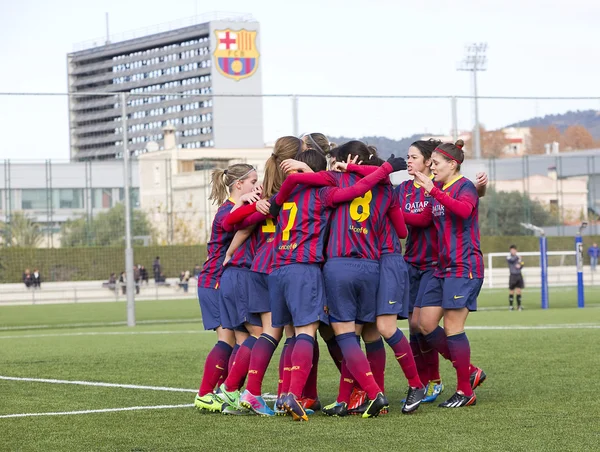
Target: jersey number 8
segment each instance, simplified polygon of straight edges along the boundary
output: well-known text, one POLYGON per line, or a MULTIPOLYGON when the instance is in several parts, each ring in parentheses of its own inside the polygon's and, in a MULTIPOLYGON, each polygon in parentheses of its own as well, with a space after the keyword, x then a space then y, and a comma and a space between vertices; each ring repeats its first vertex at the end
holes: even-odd
POLYGON ((372 199, 372 193, 369 189, 364 196, 355 198, 350 205, 349 211, 351 219, 358 222, 363 222, 369 218, 370 214, 370 203, 372 199))

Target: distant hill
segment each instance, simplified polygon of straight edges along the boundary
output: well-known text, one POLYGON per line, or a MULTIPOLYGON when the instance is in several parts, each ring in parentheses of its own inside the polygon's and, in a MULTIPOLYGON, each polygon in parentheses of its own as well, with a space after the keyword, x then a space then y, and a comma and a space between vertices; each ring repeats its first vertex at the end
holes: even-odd
POLYGON ((405 156, 410 145, 411 144, 427 134, 423 133, 421 134, 414 134, 409 137, 403 138, 399 140, 395 140, 384 137, 378 137, 372 136, 347 138, 349 137, 330 137, 330 139, 333 143, 340 144, 353 140, 359 140, 369 145, 374 145, 377 149, 380 157, 385 160, 393 153, 397 156, 405 156))
MULTIPOLYGON (((583 111, 569 111, 563 114, 551 115, 533 118, 505 126, 506 127, 548 127, 552 125, 556 126, 562 134, 569 126, 576 125, 584 126, 591 134, 596 139, 600 139, 600 111, 592 110, 585 110, 583 111)), ((342 144, 351 140, 360 140, 367 144, 376 146, 381 157, 387 159, 393 152, 397 155, 404 156, 412 143, 430 134, 424 133, 419 133, 399 140, 395 140, 384 137, 366 136, 368 137, 330 137, 331 141, 337 144, 342 144)))
POLYGON ((543 117, 538 117, 512 124, 506 127, 548 127, 553 125, 559 129, 562 134, 567 127, 574 125, 580 125, 585 127, 595 139, 600 139, 600 111, 592 110, 587 110, 581 111, 569 111, 563 114, 551 115, 547 115, 543 117))

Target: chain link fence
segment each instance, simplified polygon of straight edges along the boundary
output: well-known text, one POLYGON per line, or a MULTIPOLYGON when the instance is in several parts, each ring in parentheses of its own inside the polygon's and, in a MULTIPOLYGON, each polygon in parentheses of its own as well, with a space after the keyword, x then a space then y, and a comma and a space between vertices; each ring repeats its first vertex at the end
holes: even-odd
POLYGON ((144 266, 152 283, 154 279, 153 263, 157 255, 167 259, 157 276, 182 293, 180 276, 192 275, 205 258, 204 248, 217 207, 208 202, 211 169, 242 161, 255 165, 261 175, 273 143, 279 136, 315 132, 327 133, 333 143, 357 137, 377 146, 384 157, 392 153, 403 155, 412 141, 433 136, 448 142, 460 137, 466 140, 467 158, 462 170, 468 178, 484 170, 490 179, 488 195, 482 200, 480 219, 484 236, 527 235, 520 223, 532 223, 545 228, 548 236, 573 236, 584 221, 589 225, 584 234, 600 235, 600 128, 586 112, 600 108, 598 98, 570 99, 479 98, 483 160, 471 160, 470 133, 473 128, 471 97, 429 96, 262 96, 264 148, 220 149, 212 147, 221 131, 209 80, 198 80, 187 91, 181 87, 165 87, 123 94, 97 92, 73 95, 0 95, 0 119, 5 128, 4 145, 16 158, 0 160, 0 283, 22 284, 27 269, 32 274, 37 269, 46 281, 91 280, 108 284, 114 274, 117 286, 124 266, 125 224, 124 192, 126 180, 130 186, 131 224, 136 266, 144 266), (573 118, 589 118, 580 130, 568 130, 564 117, 555 121, 556 131, 543 123, 518 121, 562 111, 578 112, 573 118), (132 156, 129 174, 125 174, 122 157, 126 148, 132 156))

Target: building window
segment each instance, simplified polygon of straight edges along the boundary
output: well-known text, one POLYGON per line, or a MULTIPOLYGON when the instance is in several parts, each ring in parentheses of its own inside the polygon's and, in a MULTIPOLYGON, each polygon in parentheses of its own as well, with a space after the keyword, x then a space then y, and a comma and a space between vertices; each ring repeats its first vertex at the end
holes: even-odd
MULTIPOLYGON (((130 194, 131 206, 132 208, 136 208, 140 207, 139 198, 139 188, 135 188, 131 187, 130 190, 130 194)), ((119 188, 119 201, 124 201, 124 188, 119 188)))
POLYGON ((92 208, 96 209, 100 208, 107 209, 112 207, 112 188, 95 188, 92 192, 92 208))
POLYGON ((44 210, 48 207, 46 191, 45 189, 23 189, 21 192, 21 196, 22 200, 21 207, 24 210, 44 210))
POLYGON ((61 209, 84 209, 83 194, 83 189, 54 189, 53 192, 53 207, 61 209))

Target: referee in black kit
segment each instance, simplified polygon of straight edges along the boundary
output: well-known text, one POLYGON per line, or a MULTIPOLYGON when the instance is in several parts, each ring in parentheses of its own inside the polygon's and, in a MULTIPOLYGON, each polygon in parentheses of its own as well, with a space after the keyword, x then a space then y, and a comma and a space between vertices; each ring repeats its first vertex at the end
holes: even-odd
POLYGON ((514 294, 516 291, 517 308, 520 312, 523 310, 521 302, 522 301, 521 292, 524 287, 524 282, 522 274, 522 267, 524 264, 520 257, 517 254, 517 249, 516 245, 510 245, 510 253, 507 257, 510 275, 509 282, 509 310, 514 310, 513 304, 514 298, 514 294))

